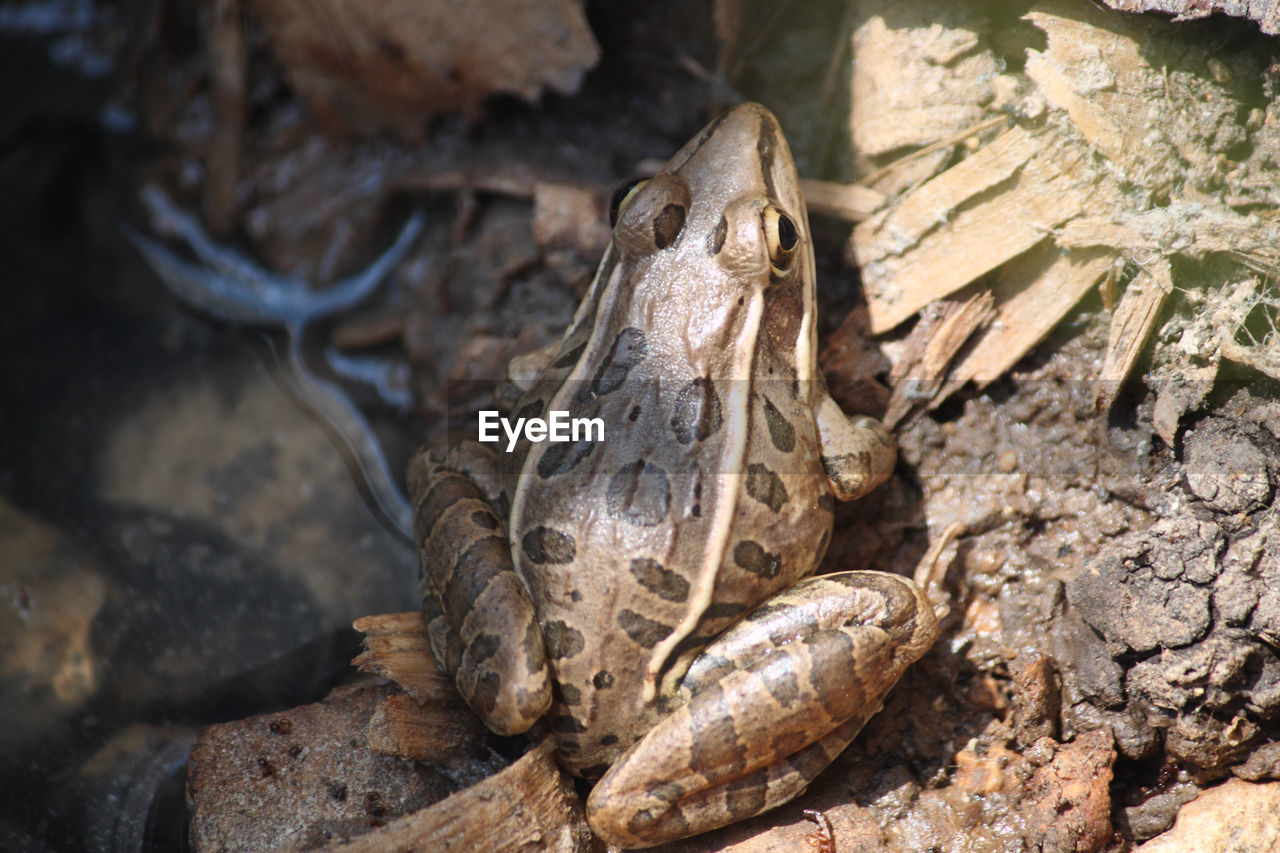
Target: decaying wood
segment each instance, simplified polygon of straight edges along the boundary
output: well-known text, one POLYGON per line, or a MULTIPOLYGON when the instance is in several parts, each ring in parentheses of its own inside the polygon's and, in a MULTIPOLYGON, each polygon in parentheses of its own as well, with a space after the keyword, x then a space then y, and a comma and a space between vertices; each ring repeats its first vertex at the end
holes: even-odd
POLYGON ((485 730, 479 718, 460 703, 444 705, 422 705, 406 694, 392 694, 376 707, 368 725, 368 742, 372 749, 402 758, 430 762, 447 766, 474 753, 485 741, 485 730))
POLYGON ((1201 18, 1216 13, 1251 19, 1259 24, 1262 32, 1271 35, 1280 34, 1280 4, 1272 0, 1101 0, 1107 5, 1116 10, 1128 12, 1162 12, 1175 15, 1179 20, 1201 18))
POLYGON ((859 4, 859 17, 851 36, 853 67, 850 83, 851 111, 850 134, 857 157, 874 157, 907 147, 924 146, 968 128, 984 117, 980 104, 992 98, 991 83, 999 70, 994 54, 980 49, 979 21, 965 22, 966 12, 952 4, 930 0, 905 5, 891 0, 873 0, 859 4), (949 26, 938 23, 945 20, 954 24, 949 26))
POLYGON ((1100 409, 1109 409, 1115 399, 1123 380, 1127 377, 1155 327, 1157 317, 1173 287, 1171 268, 1168 259, 1162 257, 1154 260, 1130 282, 1113 316, 1105 360, 1099 376, 1099 381, 1095 395, 1095 406, 1100 409))
POLYGON ((903 419, 919 403, 927 404, 934 399, 948 366, 978 327, 989 321, 993 313, 993 299, 990 291, 983 290, 969 295, 958 294, 936 301, 924 309, 920 320, 912 330, 890 374, 892 395, 882 421, 891 429, 903 419))
POLYGON ((365 634, 364 651, 351 662, 358 668, 394 681, 421 704, 444 701, 462 703, 451 678, 440 670, 431 654, 421 613, 414 611, 363 617, 354 621, 353 628, 365 634))
POLYGON ((1063 253, 1050 242, 1036 251, 1027 253, 1006 265, 996 279, 993 288, 996 303, 995 318, 987 327, 990 331, 974 344, 952 369, 950 379, 961 383, 973 381, 982 387, 999 378, 1034 346, 1044 339, 1056 324, 1102 276, 1115 258, 1100 250, 1063 253))
MULTIPOLYGON (((890 417, 901 418, 912 405, 935 405, 967 382, 987 383, 999 377, 1040 341, 1107 274, 1126 266, 1141 270, 1118 303, 1096 402, 1107 407, 1149 343, 1165 297, 1174 290, 1172 255, 1200 259, 1212 254, 1228 257, 1262 276, 1274 274, 1280 249, 1280 220, 1235 210, 1269 203, 1266 158, 1238 166, 1232 176, 1243 195, 1211 197, 1197 188, 1225 183, 1223 138, 1243 139, 1241 93, 1229 84, 1234 73, 1203 44, 1188 38, 1165 20, 1134 18, 1083 4, 1046 0, 1025 15, 1047 37, 1044 50, 1028 49, 1023 83, 998 86, 1001 90, 1030 86, 1045 111, 991 135, 992 119, 976 120, 966 142, 980 141, 967 158, 891 197, 884 207, 853 229, 849 253, 862 270, 872 333, 884 333, 925 311, 916 331, 897 349, 890 417), (945 330, 945 340, 928 350, 927 338, 945 330), (992 306, 979 312, 974 298, 986 294, 992 306)), ((972 42, 963 24, 950 34, 935 33, 934 44, 968 45, 969 51, 982 52, 982 40, 972 42)), ((1271 150, 1276 123, 1269 118, 1252 123, 1260 150, 1271 150)), ((1212 377, 1207 354, 1200 352, 1185 370, 1212 377)), ((1160 433, 1169 434, 1168 416, 1176 422, 1184 409, 1166 405, 1160 433)), ((865 49, 854 61, 877 62, 878 51, 865 49)), ((1215 343, 1236 352, 1230 334, 1217 336, 1215 343)), ((878 25, 859 31, 875 45, 878 25)), ((954 141, 935 129, 936 145, 954 141)), ((873 173, 876 180, 895 165, 891 163, 873 173)))
POLYGON ((884 203, 885 197, 880 193, 868 187, 855 184, 848 185, 813 179, 801 179, 801 186, 808 210, 812 213, 837 217, 850 222, 859 222, 865 220, 884 203))
POLYGON ((1081 155, 1064 155, 1063 146, 1051 132, 1034 141, 1022 130, 1014 128, 985 147, 996 149, 972 167, 967 160, 911 193, 883 219, 854 229, 853 255, 862 268, 873 333, 882 333, 898 325, 930 302, 950 294, 1048 238, 1052 229, 1080 211, 1089 200, 1093 177, 1081 155))
POLYGON ((592 841, 578 798, 554 759, 554 742, 548 738, 510 767, 430 807, 402 817, 350 841, 322 848, 329 853, 378 853, 389 850, 527 851, 587 851, 592 841))

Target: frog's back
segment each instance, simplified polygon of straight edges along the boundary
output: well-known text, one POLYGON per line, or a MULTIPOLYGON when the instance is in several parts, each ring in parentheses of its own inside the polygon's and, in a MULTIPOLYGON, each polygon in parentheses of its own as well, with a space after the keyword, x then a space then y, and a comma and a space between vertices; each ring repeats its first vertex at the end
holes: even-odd
POLYGON ((612 245, 551 366, 522 401, 519 414, 556 411, 604 423, 603 440, 528 445, 509 518, 513 555, 533 598, 559 689, 551 718, 566 765, 589 776, 601 771, 654 721, 694 653, 739 616, 817 565, 832 519, 813 421, 812 253, 793 166, 774 118, 757 105, 743 105, 707 128, 619 216, 612 245), (779 206, 795 219, 797 252, 783 274, 759 253, 766 217, 779 206))

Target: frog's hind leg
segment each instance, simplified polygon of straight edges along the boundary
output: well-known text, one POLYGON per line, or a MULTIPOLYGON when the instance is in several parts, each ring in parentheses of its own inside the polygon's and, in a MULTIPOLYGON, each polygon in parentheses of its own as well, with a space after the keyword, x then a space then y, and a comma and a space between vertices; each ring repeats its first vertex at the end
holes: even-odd
MULTIPOLYGON (((525 731, 547 710, 551 701, 550 679, 542 638, 528 592, 514 571, 504 524, 475 481, 457 469, 468 467, 455 451, 448 456, 420 450, 410 464, 408 479, 414 515, 414 538, 419 550, 422 603, 432 653, 444 670, 452 674, 463 697, 493 731, 504 736, 525 731)), ((475 444, 468 448, 472 457, 485 451, 475 444)))
POLYGON ((588 820, 601 838, 622 848, 649 845, 703 832, 765 811, 793 799, 854 738, 907 667, 931 646, 939 632, 934 611, 923 591, 907 578, 876 572, 844 572, 804 580, 767 602, 707 647, 693 663, 682 685, 683 702, 619 759, 591 793, 587 808, 588 820))

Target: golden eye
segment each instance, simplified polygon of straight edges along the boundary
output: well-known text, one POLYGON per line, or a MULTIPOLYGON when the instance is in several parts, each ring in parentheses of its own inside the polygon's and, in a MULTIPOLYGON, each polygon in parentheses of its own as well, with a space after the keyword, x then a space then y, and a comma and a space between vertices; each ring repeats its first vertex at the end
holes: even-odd
POLYGON ((791 268, 799 242, 799 233, 793 221, 775 207, 769 206, 764 211, 762 216, 767 248, 774 275, 781 278, 791 268))
POLYGON ((622 212, 649 180, 645 178, 634 178, 620 185, 613 193, 610 200, 609 212, 610 228, 616 226, 618 219, 622 212))

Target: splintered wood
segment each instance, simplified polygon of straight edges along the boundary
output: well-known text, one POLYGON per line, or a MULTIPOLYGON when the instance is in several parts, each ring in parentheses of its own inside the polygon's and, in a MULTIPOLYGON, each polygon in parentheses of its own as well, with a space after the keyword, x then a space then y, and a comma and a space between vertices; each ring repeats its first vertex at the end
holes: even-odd
MULTIPOLYGON (((1094 402, 1108 408, 1150 341, 1181 270, 1169 258, 1223 256, 1264 277, 1275 275, 1280 244, 1280 221, 1247 212, 1271 199, 1259 169, 1274 170, 1270 162, 1232 163, 1223 151, 1245 141, 1243 92, 1224 62, 1210 54, 1211 44, 1162 19, 1139 19, 1084 4, 1051 1, 1038 4, 1024 17, 1046 36, 1044 50, 1026 49, 1025 75, 991 83, 993 104, 1020 119, 965 114, 970 130, 957 129, 953 117, 922 106, 927 132, 909 143, 969 154, 937 174, 921 175, 918 151, 875 169, 865 182, 891 200, 855 226, 848 250, 863 274, 870 331, 883 334, 920 315, 914 331, 894 350, 893 391, 888 416, 891 423, 939 403, 969 380, 982 386, 998 378, 1050 332, 1101 279, 1130 281, 1114 313, 1105 362, 1094 402), (1204 190, 1232 181, 1243 190, 1224 201, 1204 190), (914 176, 913 184, 892 176, 899 169, 914 176)), ((916 66, 898 62, 899 81, 881 98, 874 84, 884 73, 858 64, 893 62, 890 47, 914 36, 936 48, 953 45, 954 68, 984 69, 982 22, 949 15, 950 31, 921 15, 913 27, 905 10, 891 30, 879 15, 870 15, 854 33, 854 153, 865 155, 904 144, 884 123, 885 110, 901 110, 902 90, 933 90, 910 77, 916 66)), ((1260 149, 1272 149, 1280 126, 1280 111, 1273 110, 1250 123, 1260 149)), ((1205 352, 1184 367, 1204 376, 1205 352)), ((937 83, 960 92, 962 85, 944 77, 937 83)), ((1167 423, 1159 433, 1172 440, 1167 423)))

